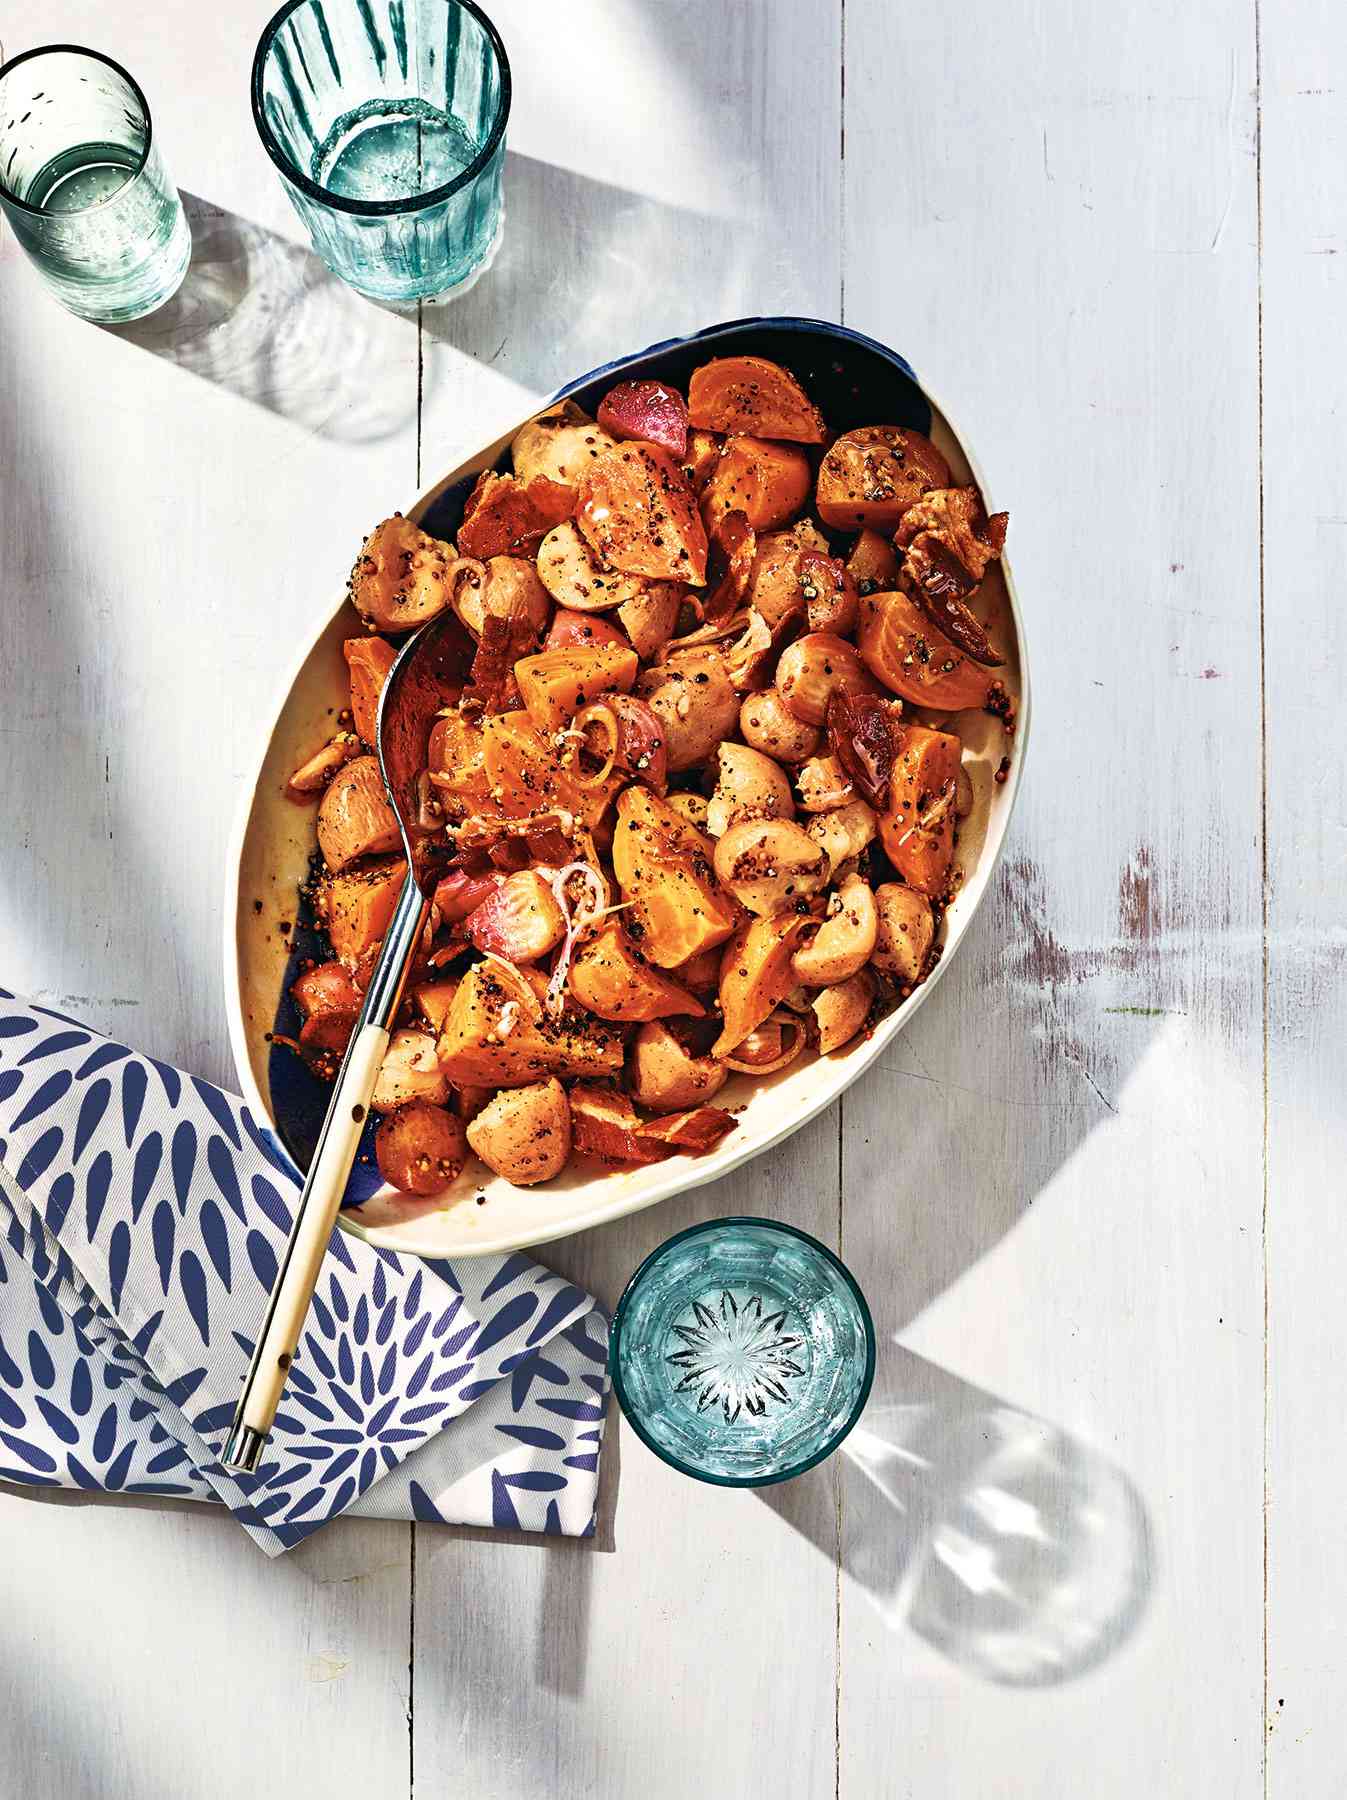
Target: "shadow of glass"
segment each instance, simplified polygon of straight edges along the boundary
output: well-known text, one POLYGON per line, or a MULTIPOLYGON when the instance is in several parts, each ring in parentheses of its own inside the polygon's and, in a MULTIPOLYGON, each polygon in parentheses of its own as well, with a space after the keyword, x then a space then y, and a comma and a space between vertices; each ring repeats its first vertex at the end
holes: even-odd
POLYGON ((379 442, 414 424, 418 411, 416 317, 377 307, 350 290, 309 249, 186 191, 181 195, 192 232, 192 261, 180 290, 164 307, 140 321, 104 329, 232 393, 332 440, 356 443, 379 442))
POLYGON ((500 251, 491 269, 474 288, 443 306, 427 303, 421 312, 425 337, 494 367, 524 386, 543 391, 640 346, 632 337, 631 318, 656 321, 648 335, 677 335, 741 310, 749 269, 750 242, 733 219, 677 207, 515 152, 507 152, 505 174, 505 225, 500 251))
POLYGON ((1138 1493, 1123 1471, 1071 1435, 889 1342, 881 1346, 874 1391, 858 1425, 832 1462, 780 1487, 757 1490, 764 1503, 806 1535, 856 1581, 891 1631, 911 1630, 958 1666, 998 1684, 1029 1687, 1055 1685, 1079 1676, 1110 1657, 1129 1637, 1143 1612, 1152 1581, 1152 1541, 1148 1514, 1138 1493))

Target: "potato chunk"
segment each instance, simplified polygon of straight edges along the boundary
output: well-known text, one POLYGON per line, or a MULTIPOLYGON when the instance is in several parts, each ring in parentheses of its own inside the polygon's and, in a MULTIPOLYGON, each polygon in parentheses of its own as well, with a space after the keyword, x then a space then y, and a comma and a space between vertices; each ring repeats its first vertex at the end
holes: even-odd
POLYGON ((516 433, 511 448, 513 470, 517 478, 526 484, 539 477, 573 490, 577 489, 589 464, 614 443, 613 437, 584 414, 574 401, 567 398, 531 420, 516 433))
POLYGON ((346 764, 330 782, 319 808, 317 824, 318 841, 328 867, 335 874, 360 857, 385 853, 399 847, 401 835, 397 817, 387 798, 376 756, 364 755, 346 764))
POLYGON ((530 1186, 560 1175, 571 1153, 571 1108, 561 1083, 554 1078, 499 1092, 480 1109, 467 1126, 466 1136, 471 1149, 496 1173, 515 1186, 530 1186))
POLYGON ((367 624, 379 630, 405 631, 426 622, 449 605, 447 574, 454 553, 448 545, 426 534, 399 513, 378 525, 365 542, 351 574, 349 592, 352 604, 367 624))

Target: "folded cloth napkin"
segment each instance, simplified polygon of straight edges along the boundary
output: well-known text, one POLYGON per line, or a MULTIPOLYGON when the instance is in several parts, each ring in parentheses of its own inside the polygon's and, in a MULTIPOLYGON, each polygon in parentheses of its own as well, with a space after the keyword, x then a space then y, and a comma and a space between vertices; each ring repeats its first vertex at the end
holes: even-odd
POLYGON ((218 1463, 301 1185, 283 1149, 235 1097, 0 988, 0 1479, 20 1484, 161 1494, 222 1502, 268 1554, 278 1554, 341 1513, 585 1535, 592 1532, 607 1389, 607 1319, 591 1297, 520 1254, 447 1263, 397 1255, 334 1231, 263 1466, 255 1476, 230 1473, 218 1463))

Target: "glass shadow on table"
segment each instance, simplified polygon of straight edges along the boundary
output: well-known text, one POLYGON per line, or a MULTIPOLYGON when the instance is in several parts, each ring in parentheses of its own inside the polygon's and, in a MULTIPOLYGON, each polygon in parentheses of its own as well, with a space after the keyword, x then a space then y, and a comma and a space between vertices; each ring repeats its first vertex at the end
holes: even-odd
MULTIPOLYGON (((684 210, 514 152, 507 152, 504 179, 506 221, 500 252, 475 285, 442 305, 387 306, 364 298, 346 286, 309 248, 186 190, 180 193, 192 235, 192 259, 182 286, 168 303, 144 319, 104 330, 331 441, 374 444, 416 427, 439 384, 453 374, 441 345, 542 392, 592 366, 641 348, 628 321, 638 307, 633 282, 649 297, 684 292, 689 243, 717 279, 684 322, 690 329, 717 315, 716 287, 732 290, 744 245, 732 221, 684 210), (417 357, 422 336, 437 352, 417 357)), ((442 466, 432 457, 425 466, 430 481, 442 466)))
POLYGON ((158 311, 130 324, 104 329, 236 395, 327 438, 350 443, 380 442, 415 424, 418 406, 415 326, 366 301, 345 286, 308 248, 185 190, 181 195, 192 236, 192 260, 179 292, 158 311))
POLYGON ((1102 1663, 1127 1641, 1144 1611, 1152 1580, 1152 1535, 1146 1509, 1132 1482, 1114 1463, 1061 1428, 1000 1399, 890 1341, 881 1341, 873 1395, 851 1435, 833 1460, 792 1483, 759 1491, 760 1498, 856 1580, 891 1632, 909 1629, 959 1667, 1000 1685, 1030 1687, 1059 1685, 1102 1663))

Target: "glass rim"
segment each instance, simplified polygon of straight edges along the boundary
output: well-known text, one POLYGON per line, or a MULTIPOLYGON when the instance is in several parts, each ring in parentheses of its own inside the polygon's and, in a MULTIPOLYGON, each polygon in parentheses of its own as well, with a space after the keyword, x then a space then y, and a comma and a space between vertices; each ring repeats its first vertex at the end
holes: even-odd
POLYGON ((145 172, 153 142, 153 120, 144 91, 129 70, 108 55, 84 45, 72 43, 55 43, 33 47, 0 64, 0 81, 24 63, 44 56, 61 53, 81 55, 103 64, 123 79, 135 95, 145 120, 145 141, 135 167, 117 190, 89 204, 55 215, 15 194, 0 174, 0 197, 36 217, 75 218, 92 213, 120 199, 128 187, 145 172))
POLYGON ((854 1428, 869 1398, 876 1370, 877 1348, 873 1318, 867 1300, 850 1270, 828 1246, 811 1234, 785 1222, 754 1215, 731 1215, 701 1222, 681 1230, 649 1252, 630 1277, 614 1309, 609 1334, 609 1371, 621 1412, 638 1437, 666 1465, 691 1478, 716 1486, 740 1488, 771 1486, 810 1471, 834 1452, 854 1428), (783 1469, 764 1476, 731 1476, 713 1473, 686 1462, 653 1439, 630 1402, 621 1376, 618 1354, 625 1318, 633 1295, 651 1267, 669 1251, 686 1240, 729 1226, 753 1226, 806 1243, 839 1273, 856 1302, 866 1341, 866 1366, 855 1401, 844 1422, 817 1450, 783 1469))
POLYGON ((455 178, 435 188, 403 199, 370 201, 340 195, 322 186, 297 167, 278 142, 263 109, 262 79, 266 58, 281 29, 295 11, 313 0, 286 0, 263 29, 254 55, 250 84, 251 108, 255 126, 266 152, 285 180, 325 207, 357 216, 382 218, 438 204, 477 180, 503 139, 512 100, 512 78, 508 56, 499 31, 475 0, 446 0, 446 4, 472 15, 483 29, 492 46, 500 73, 500 90, 493 124, 476 156, 455 178))

